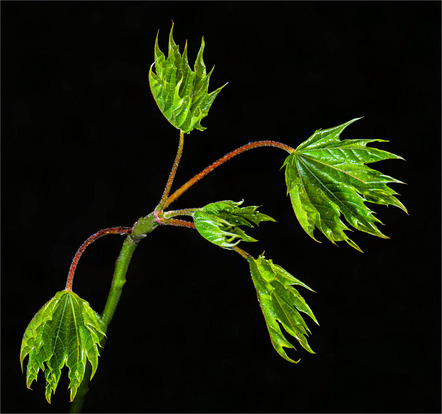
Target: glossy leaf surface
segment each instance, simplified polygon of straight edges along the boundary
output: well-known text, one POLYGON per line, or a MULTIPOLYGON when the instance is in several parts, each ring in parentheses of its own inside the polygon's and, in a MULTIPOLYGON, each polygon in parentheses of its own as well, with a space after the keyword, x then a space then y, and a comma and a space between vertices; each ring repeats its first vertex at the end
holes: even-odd
POLYGON ((240 241, 251 242, 257 241, 245 233, 239 226, 245 226, 252 227, 263 221, 275 221, 274 219, 265 214, 257 212, 258 206, 239 207, 243 202, 236 202, 228 200, 209 204, 202 208, 194 212, 193 217, 196 228, 200 235, 209 241, 223 248, 231 248, 237 245, 240 241))
POLYGON ((388 187, 387 183, 401 183, 401 182, 376 170, 369 168, 366 164, 388 159, 403 159, 397 155, 366 145, 375 142, 388 142, 380 139, 362 139, 340 140, 340 135, 345 128, 358 119, 354 119, 346 123, 330 129, 318 130, 307 140, 296 148, 284 161, 286 183, 294 211, 303 229, 314 239, 314 231, 316 227, 332 242, 345 241, 354 248, 361 250, 344 232, 350 228, 340 219, 341 213, 347 222, 356 229, 383 238, 388 238, 377 228, 377 223, 382 223, 364 203, 368 202, 385 205, 393 205, 400 208, 406 212, 406 207, 394 196, 398 194, 388 187))
POLYGON ((95 313, 87 302, 71 291, 64 290, 59 292, 38 311, 29 324, 23 337, 20 354, 20 361, 22 368, 24 359, 29 356, 26 375, 26 381, 28 389, 37 377, 40 369, 45 373, 46 383, 46 399, 50 404, 52 394, 55 393, 61 374, 61 369, 65 366, 69 368, 70 390, 70 399, 72 402, 83 379, 87 360, 91 363, 92 369, 91 379, 97 370, 99 353, 98 346, 104 334, 100 325, 99 315, 95 313))
POLYGON ((203 53, 205 46, 204 37, 192 71, 189 65, 187 54, 187 42, 186 42, 182 56, 173 38, 173 24, 169 35, 168 52, 167 59, 159 47, 157 34, 154 51, 155 61, 149 72, 149 81, 151 90, 158 107, 169 122, 176 128, 186 133, 190 132, 194 129, 202 130, 207 129, 201 125, 201 120, 208 115, 208 111, 217 95, 225 85, 208 94, 208 88, 213 69, 208 74, 203 59, 203 53), (154 65, 156 73, 152 70, 154 65))
POLYGON ((258 300, 262 310, 270 336, 271 341, 278 354, 288 361, 296 363, 300 361, 295 361, 288 357, 284 348, 295 348, 284 335, 279 324, 292 336, 297 339, 301 346, 309 352, 314 353, 307 341, 307 337, 310 331, 300 312, 306 314, 318 324, 315 316, 303 298, 292 285, 298 285, 312 291, 309 287, 282 268, 261 255, 258 259, 250 258, 249 263, 252 279, 256 289, 258 300))

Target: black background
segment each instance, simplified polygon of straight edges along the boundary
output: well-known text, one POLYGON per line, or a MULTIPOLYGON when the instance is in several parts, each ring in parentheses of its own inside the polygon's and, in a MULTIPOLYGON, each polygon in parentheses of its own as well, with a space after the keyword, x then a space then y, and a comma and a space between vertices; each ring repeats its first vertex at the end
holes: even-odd
MULTIPOLYGON (((279 220, 251 232, 260 242, 245 248, 256 255, 263 252, 318 292, 302 292, 322 326, 312 326, 311 344, 317 355, 310 355, 301 349, 289 355, 303 358, 297 366, 287 363, 272 349, 245 262, 239 256, 211 245, 189 229, 167 227, 158 229, 139 245, 132 261, 120 305, 108 332, 108 339, 84 409, 95 412, 440 412, 440 2, 221 2, 2 2, 2 412, 62 412, 68 410, 67 376, 64 372, 51 406, 45 402, 43 377, 28 391, 18 362, 22 334, 35 312, 64 285, 70 261, 83 240, 102 227, 131 226, 137 218, 152 211, 160 197, 175 154, 178 134, 159 113, 148 87, 147 72, 153 60, 153 43, 159 28, 161 49, 165 50, 172 18, 175 23, 175 41, 182 46, 188 38, 190 60, 194 60, 203 34, 206 41, 205 62, 209 68, 216 63, 210 90, 229 82, 202 123, 208 130, 187 136, 175 188, 226 152, 255 139, 274 139, 296 146, 319 128, 332 127, 360 115, 365 117, 344 131, 343 138, 383 138, 391 141, 378 146, 403 156, 407 161, 384 161, 375 167, 408 183, 397 187, 410 216, 393 207, 374 206, 391 240, 352 233, 364 255, 345 245, 317 244, 302 231, 291 209, 280 167, 286 155, 277 149, 261 149, 244 154, 210 175, 173 205, 178 208, 197 207, 221 199, 244 200, 279 220)), ((123 238, 112 235, 93 244, 82 257, 73 289, 101 313, 115 262, 123 238)))

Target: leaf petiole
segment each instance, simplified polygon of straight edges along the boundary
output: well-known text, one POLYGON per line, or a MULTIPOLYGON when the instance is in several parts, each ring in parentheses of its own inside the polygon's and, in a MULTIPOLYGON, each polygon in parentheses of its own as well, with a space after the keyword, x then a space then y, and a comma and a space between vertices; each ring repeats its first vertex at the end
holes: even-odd
POLYGON ((96 240, 106 235, 113 234, 117 234, 122 235, 130 233, 133 229, 129 227, 114 227, 100 230, 94 234, 89 237, 80 247, 77 251, 71 263, 69 271, 65 289, 71 291, 72 291, 73 280, 76 268, 81 257, 87 247, 96 240))
POLYGON ((159 204, 155 209, 155 211, 163 211, 164 208, 172 186, 181 157, 183 151, 184 139, 184 132, 180 129, 180 135, 178 148, 176 156, 171 170, 161 199, 159 204))
POLYGON ((175 210, 168 211, 163 213, 163 217, 166 219, 178 216, 193 216, 194 212, 199 209, 197 208, 189 208, 185 209, 175 210))
POLYGON ((186 191, 195 184, 218 167, 236 156, 246 151, 257 148, 264 147, 273 147, 281 149, 291 154, 295 149, 285 144, 276 141, 266 140, 248 143, 230 152, 210 165, 183 185, 171 195, 166 200, 162 206, 164 210, 177 199, 186 191))
POLYGON ((245 251, 237 246, 233 246, 232 249, 235 251, 245 259, 248 261, 253 258, 250 254, 245 251))
POLYGON ((193 229, 195 229, 195 224, 192 222, 186 220, 174 219, 163 219, 160 224, 169 225, 179 227, 185 227, 193 229))

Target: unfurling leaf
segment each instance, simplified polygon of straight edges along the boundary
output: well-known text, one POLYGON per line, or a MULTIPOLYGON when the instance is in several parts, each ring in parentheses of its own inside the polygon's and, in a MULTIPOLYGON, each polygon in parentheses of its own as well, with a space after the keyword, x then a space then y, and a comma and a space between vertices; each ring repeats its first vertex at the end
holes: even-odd
POLYGON ((257 206, 238 207, 243 203, 228 200, 209 204, 202 208, 195 211, 193 217, 196 228, 200 235, 209 241, 223 248, 231 248, 237 245, 240 241, 251 242, 257 241, 246 234, 243 230, 238 227, 242 225, 252 227, 263 221, 276 221, 267 215, 257 212, 257 206))
POLYGON ((307 140, 295 149, 284 162, 286 183, 294 211, 303 229, 315 240, 314 233, 315 226, 333 243, 343 240, 356 249, 361 250, 344 232, 349 229, 340 219, 341 212, 348 223, 356 229, 383 238, 388 238, 377 228, 376 223, 382 223, 365 204, 365 202, 386 205, 393 205, 407 212, 403 204, 394 196, 398 194, 388 187, 387 183, 401 183, 401 182, 366 166, 366 164, 388 159, 402 159, 400 156, 365 145, 375 142, 389 142, 381 139, 362 139, 340 140, 340 133, 357 118, 346 123, 330 129, 318 130, 307 140))
POLYGON ((281 267, 275 264, 261 255, 258 259, 250 258, 249 263, 252 279, 256 289, 258 300, 262 310, 270 336, 271 341, 278 354, 288 361, 296 363, 300 361, 295 361, 288 357, 283 347, 295 348, 285 337, 279 324, 280 323, 288 333, 292 336, 310 353, 315 353, 308 344, 307 337, 310 331, 300 312, 307 314, 311 318, 319 325, 313 313, 303 298, 292 285, 299 285, 312 291, 309 287, 294 277, 281 267))
POLYGON ((214 68, 207 74, 203 58, 204 44, 204 37, 194 65, 194 72, 189 66, 187 54, 187 42, 186 42, 182 56, 173 38, 173 23, 169 35, 168 54, 167 59, 158 46, 158 34, 156 39, 154 53, 156 59, 149 72, 149 81, 151 90, 158 107, 169 122, 176 128, 186 133, 190 133, 195 128, 201 131, 205 129, 200 122, 206 116, 215 98, 225 85, 208 94, 209 81, 214 68), (156 73, 152 70, 154 65, 156 73))
POLYGON ((45 372, 46 384, 46 400, 51 403, 51 394, 55 393, 60 377, 62 368, 66 365, 69 369, 70 389, 70 400, 73 401, 84 376, 87 359, 91 363, 92 369, 91 379, 97 370, 100 341, 105 335, 100 325, 99 315, 90 307, 89 303, 71 291, 65 290, 59 292, 38 311, 29 324, 24 334, 21 346, 20 361, 23 371, 23 362, 26 356, 29 356, 27 367, 26 380, 28 389, 37 377, 40 369, 45 372))

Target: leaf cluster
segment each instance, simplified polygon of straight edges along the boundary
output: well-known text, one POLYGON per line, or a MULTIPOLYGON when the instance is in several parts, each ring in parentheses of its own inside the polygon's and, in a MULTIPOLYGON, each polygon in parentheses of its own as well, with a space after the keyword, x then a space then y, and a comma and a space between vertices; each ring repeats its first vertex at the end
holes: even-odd
MULTIPOLYGON (((288 357, 283 348, 295 348, 285 337, 279 325, 279 322, 288 333, 296 339, 307 351, 314 353, 308 343, 307 338, 310 330, 299 312, 307 314, 317 323, 316 318, 305 301, 293 285, 299 285, 311 290, 308 286, 262 255, 256 259, 240 250, 248 261, 253 282, 255 286, 258 300, 265 319, 272 343, 275 349, 282 357, 291 362, 297 362, 288 357)), ((245 234, 238 226, 246 226, 251 227, 263 221, 275 221, 270 217, 257 211, 257 206, 239 207, 243 202, 235 202, 228 200, 209 204, 195 211, 193 215, 195 226, 200 235, 212 243, 224 248, 230 249, 234 248, 242 241, 248 242, 256 240, 245 234)))
MULTIPOLYGON (((351 227, 378 237, 387 238, 378 228, 380 221, 366 203, 395 206, 408 212, 388 184, 401 182, 366 165, 388 159, 403 159, 398 155, 369 146, 375 142, 386 142, 381 139, 340 139, 341 134, 355 119, 332 128, 317 131, 295 149, 284 144, 273 141, 250 143, 228 154, 196 176, 176 192, 177 196, 168 196, 181 155, 184 133, 189 133, 194 129, 205 130, 200 121, 207 115, 217 95, 225 85, 209 93, 208 88, 213 69, 208 74, 202 57, 205 45, 203 39, 192 71, 187 56, 187 41, 182 54, 173 40, 173 23, 169 36, 167 59, 159 47, 157 34, 154 51, 155 60, 149 71, 149 83, 154 98, 160 110, 169 122, 180 131, 179 151, 160 203, 152 213, 139 219, 130 230, 131 249, 145 236, 160 224, 170 224, 195 228, 202 237, 221 248, 235 251, 247 260, 257 296, 273 346, 279 355, 290 362, 298 363, 286 354, 285 348, 295 348, 287 339, 287 334, 296 339, 305 350, 314 353, 307 340, 310 331, 303 316, 307 315, 318 325, 317 319, 295 286, 311 289, 280 266, 261 255, 256 259, 237 246, 241 242, 257 242, 240 227, 254 227, 265 221, 276 221, 271 217, 258 211, 258 206, 242 206, 242 202, 227 200, 211 203, 201 208, 164 212, 164 208, 207 173, 242 151, 260 146, 273 146, 290 152, 283 164, 287 189, 296 217, 306 233, 316 241, 314 232, 316 228, 333 243, 344 241, 357 250, 361 248, 345 234, 351 227), (191 216, 194 222, 172 219, 178 215, 191 216)), ((107 327, 87 302, 68 289, 58 293, 38 311, 26 329, 21 345, 20 358, 22 369, 24 360, 28 356, 26 382, 29 389, 41 369, 46 377, 46 398, 49 402, 57 387, 63 366, 68 366, 72 402, 84 377, 87 360, 92 366, 91 378, 97 369, 100 343, 104 338, 107 327)), ((125 253, 118 259, 124 276, 131 257, 125 253)), ((121 288, 116 295, 118 301, 121 288)))

